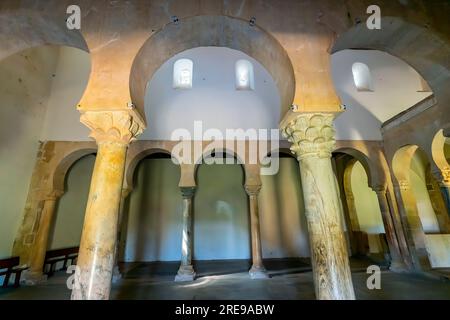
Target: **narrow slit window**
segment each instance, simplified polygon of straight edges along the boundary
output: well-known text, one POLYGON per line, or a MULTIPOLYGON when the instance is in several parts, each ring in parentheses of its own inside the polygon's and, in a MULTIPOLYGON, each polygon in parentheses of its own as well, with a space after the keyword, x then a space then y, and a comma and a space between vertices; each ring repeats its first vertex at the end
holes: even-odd
POLYGON ((356 87, 358 91, 367 92, 372 92, 373 90, 373 83, 371 73, 369 68, 366 64, 357 62, 353 64, 352 69, 354 81, 356 87))
POLYGON ((192 60, 188 59, 180 59, 175 62, 174 66, 173 75, 173 87, 176 89, 188 89, 192 88, 193 70, 193 64, 192 60))
POLYGON ((239 90, 254 90, 254 76, 253 65, 247 60, 238 60, 236 63, 235 67, 236 83, 236 89, 239 90))

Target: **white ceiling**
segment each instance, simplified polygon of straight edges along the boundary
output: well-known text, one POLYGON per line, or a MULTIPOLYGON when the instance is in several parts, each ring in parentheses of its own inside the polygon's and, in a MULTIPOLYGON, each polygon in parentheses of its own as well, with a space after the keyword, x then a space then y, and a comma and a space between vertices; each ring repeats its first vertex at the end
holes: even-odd
POLYGON ((336 120, 337 138, 344 140, 381 140, 381 134, 380 129, 383 122, 408 109, 433 93, 429 92, 418 92, 423 89, 420 76, 416 71, 403 61, 389 54, 375 50, 343 50, 332 55, 331 61, 334 84, 343 104, 347 106, 347 111, 336 120), (371 72, 374 92, 358 92, 353 81, 352 66, 356 61, 366 64, 371 72))

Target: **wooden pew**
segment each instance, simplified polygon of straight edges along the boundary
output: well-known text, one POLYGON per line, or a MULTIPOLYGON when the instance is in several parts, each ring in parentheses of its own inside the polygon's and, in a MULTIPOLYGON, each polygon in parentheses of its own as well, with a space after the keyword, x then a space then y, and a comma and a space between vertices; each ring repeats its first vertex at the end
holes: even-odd
POLYGON ((55 271, 63 270, 67 269, 69 260, 70 261, 70 265, 74 264, 74 263, 78 256, 79 247, 71 247, 73 248, 68 248, 52 250, 46 252, 44 267, 45 271, 45 266, 50 265, 48 272, 46 273, 49 277, 53 275, 55 271), (64 266, 60 269, 56 270, 57 263, 62 261, 64 266))
POLYGON ((6 275, 5 276, 2 287, 4 288, 8 287, 9 282, 11 274, 15 274, 14 288, 15 287, 19 287, 20 283, 21 272, 29 268, 27 267, 23 267, 19 265, 20 263, 20 258, 18 257, 13 257, 6 259, 0 260, 0 261, 0 276, 6 275))

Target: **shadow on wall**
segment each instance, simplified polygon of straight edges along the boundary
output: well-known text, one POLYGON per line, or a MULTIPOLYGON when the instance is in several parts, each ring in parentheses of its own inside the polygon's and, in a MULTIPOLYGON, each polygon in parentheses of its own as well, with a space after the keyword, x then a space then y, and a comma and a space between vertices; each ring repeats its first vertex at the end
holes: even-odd
POLYGON ((124 261, 174 261, 180 259, 181 251, 182 213, 182 198, 178 186, 180 174, 180 168, 168 159, 155 159, 153 154, 151 158, 147 158, 141 161, 136 170, 135 177, 135 187, 129 198, 129 202, 128 212, 124 212, 124 217, 128 217, 126 223, 126 239, 124 261))
POLYGON ((58 202, 54 217, 50 231, 48 245, 49 250, 73 247, 79 246, 80 242, 89 190, 90 183, 96 157, 92 154, 84 157, 75 162, 73 166, 68 171, 65 180, 65 192, 58 202))
POLYGON ((244 172, 241 165, 208 165, 204 164, 199 166, 197 173, 197 190, 194 201, 194 234, 193 251, 195 260, 250 259, 251 255, 249 213, 248 198, 244 188, 244 172))
POLYGON ((0 62, 0 96, 2 103, 0 110, 0 133, 2 140, 0 147, 0 181, 10 181, 0 187, 0 200, 2 212, 2 223, 0 227, 0 256, 10 256, 13 242, 20 224, 39 145, 39 140, 52 140, 63 141, 66 134, 75 132, 74 140, 82 135, 81 140, 88 140, 87 129, 80 124, 78 111, 74 107, 81 97, 86 86, 89 75, 90 63, 88 54, 83 51, 74 48, 46 45, 28 49, 8 57, 0 62), (77 63, 67 64, 67 61, 74 57, 78 57, 77 63))
POLYGON ((297 160, 289 155, 280 154, 280 170, 275 176, 262 176, 262 188, 259 199, 260 205, 260 213, 263 255, 264 258, 285 258, 310 257, 309 240, 304 204, 299 167, 297 160))

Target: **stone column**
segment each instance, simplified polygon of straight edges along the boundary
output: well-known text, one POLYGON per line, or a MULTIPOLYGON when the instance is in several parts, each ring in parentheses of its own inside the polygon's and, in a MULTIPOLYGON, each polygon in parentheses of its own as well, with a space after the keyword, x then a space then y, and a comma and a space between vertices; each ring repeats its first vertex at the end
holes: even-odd
POLYGON ((95 139, 98 145, 98 151, 91 182, 80 246, 77 267, 72 295, 72 300, 104 300, 109 299, 116 247, 119 208, 124 174, 126 155, 128 145, 143 129, 142 123, 133 118, 128 111, 111 111, 107 112, 87 112, 82 115, 81 122, 88 126, 92 131, 91 137, 95 139))
POLYGON ((394 190, 397 200, 399 209, 405 230, 405 234, 414 269, 418 271, 428 271, 431 267, 428 258, 428 256, 425 245, 425 233, 424 233, 413 194, 408 180, 399 180, 397 184, 394 184, 394 190))
POLYGON ((43 274, 44 265, 46 252, 47 252, 50 227, 53 222, 57 200, 62 196, 63 192, 61 191, 53 191, 44 200, 43 208, 40 215, 39 224, 29 262, 29 269, 25 271, 23 277, 25 285, 35 285, 46 280, 47 276, 43 274))
POLYGON ((192 205, 192 200, 195 193, 196 187, 180 187, 183 198, 183 220, 182 243, 182 249, 181 264, 175 279, 176 282, 193 281, 196 275, 195 271, 192 265, 192 226, 193 222, 192 205))
POLYGON ((433 174, 439 185, 441 191, 442 197, 446 206, 447 212, 450 216, 450 168, 445 168, 445 169, 433 172, 432 174, 433 174))
POLYGON ((403 261, 401 254, 399 245, 396 234, 394 225, 389 207, 388 201, 386 195, 386 190, 385 186, 376 186, 372 188, 374 192, 376 192, 378 200, 381 213, 390 253, 391 261, 390 269, 393 271, 406 271, 407 268, 403 261))
POLYGON ((118 266, 119 252, 119 248, 121 237, 122 237, 123 227, 122 225, 124 216, 124 204, 127 198, 131 192, 133 190, 124 188, 123 187, 121 195, 121 199, 119 207, 118 226, 118 231, 116 247, 115 252, 115 259, 113 273, 113 283, 114 283, 121 279, 122 275, 118 266))
POLYGON ((249 272, 251 279, 264 279, 269 277, 265 268, 263 264, 262 253, 260 230, 259 213, 258 200, 258 196, 262 185, 245 185, 245 189, 247 194, 248 194, 249 200, 250 213, 251 231, 252 257, 252 266, 249 272))
POLYGON ((335 142, 333 124, 334 114, 320 113, 295 113, 291 112, 281 125, 283 135, 292 143, 291 150, 297 157, 300 164, 300 168, 310 240, 311 254, 316 296, 319 300, 350 300, 355 299, 351 276, 347 247, 341 217, 338 192, 331 163, 331 154, 335 147, 335 142))

